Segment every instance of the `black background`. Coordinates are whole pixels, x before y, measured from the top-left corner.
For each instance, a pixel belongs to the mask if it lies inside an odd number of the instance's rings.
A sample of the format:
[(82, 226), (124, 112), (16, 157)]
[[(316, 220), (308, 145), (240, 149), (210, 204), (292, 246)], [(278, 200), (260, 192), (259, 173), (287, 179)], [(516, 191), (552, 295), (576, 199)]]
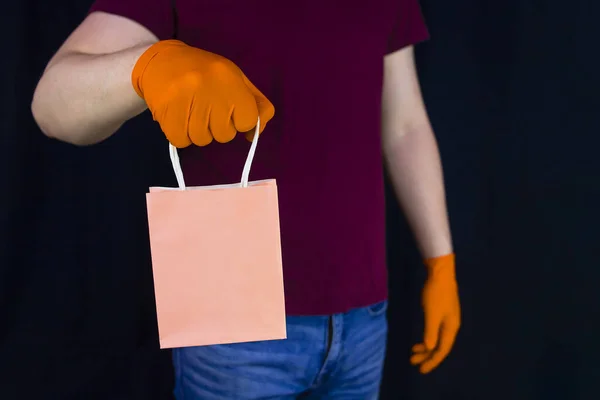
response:
[[(458, 272), (463, 308), (463, 326), (451, 357), (434, 373), (422, 377), (408, 365), (409, 348), (423, 333), (418, 293), (424, 276), (412, 239), (391, 195), (389, 203), (389, 250), (391, 289), (389, 350), (382, 398), (397, 400), (591, 400), (599, 398), (596, 382), (600, 381), (600, 297), (596, 288), (600, 279), (596, 247), (599, 237), (600, 162), (598, 158), (600, 63), (598, 53), (600, 3), (592, 0), (505, 0), (423, 0), (422, 5), (433, 39), (417, 48), (419, 69), (426, 101), (444, 159), (450, 213), (458, 258)], [(99, 146), (80, 149), (44, 138), (34, 124), (29, 108), (33, 89), (47, 61), (88, 10), (91, 0), (20, 1), (7, 3), (0, 18), (1, 44), (0, 241), (0, 399), (169, 400), (172, 383), (169, 354), (157, 350), (144, 198), (148, 186), (172, 183), (173, 179), (164, 151), (164, 138), (147, 114), (128, 123), (120, 133)]]

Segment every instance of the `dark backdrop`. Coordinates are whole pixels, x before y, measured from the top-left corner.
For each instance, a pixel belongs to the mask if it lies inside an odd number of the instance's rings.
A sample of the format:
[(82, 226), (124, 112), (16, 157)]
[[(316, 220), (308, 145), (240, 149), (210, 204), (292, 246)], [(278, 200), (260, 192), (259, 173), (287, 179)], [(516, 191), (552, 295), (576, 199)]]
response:
[[(596, 118), (600, 85), (598, 50), (600, 3), (592, 0), (518, 0), (496, 1), (466, 0), (423, 0), (422, 5), (433, 39), (418, 48), (418, 62), (424, 93), (444, 159), (450, 211), (456, 245), (464, 323), (451, 358), (429, 376), (422, 377), (407, 365), (410, 345), (420, 337), (422, 326), (418, 297), (424, 273), (406, 225), (393, 201), (389, 201), (390, 341), (383, 395), (385, 399), (444, 400), (597, 400), (596, 382), (600, 379), (600, 297), (597, 290), (600, 274), (595, 247), (599, 241), (600, 160), (596, 157), (600, 124)], [(169, 355), (157, 349), (145, 215), (144, 194), (149, 185), (172, 183), (162, 135), (147, 114), (128, 123), (120, 133), (98, 147), (80, 149), (43, 138), (30, 116), (29, 105), (34, 86), (48, 59), (84, 15), (92, 0), (23, 0), (11, 3), (0, 18), (2, 64), (0, 168), (0, 396), (4, 400), (131, 400), (167, 400), (172, 386)]]

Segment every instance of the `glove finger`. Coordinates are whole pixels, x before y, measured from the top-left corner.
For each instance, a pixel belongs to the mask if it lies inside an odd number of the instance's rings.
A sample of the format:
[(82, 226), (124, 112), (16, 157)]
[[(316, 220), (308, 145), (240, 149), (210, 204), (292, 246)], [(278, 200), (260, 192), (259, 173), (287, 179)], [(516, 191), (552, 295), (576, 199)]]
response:
[(426, 346), (422, 343), (420, 343), (414, 345), (411, 350), (414, 353), (422, 353), (427, 351), (427, 350)]
[(188, 136), (192, 143), (198, 146), (205, 146), (209, 144), (213, 141), (213, 137), (209, 129), (209, 123), (211, 116), (211, 108), (209, 104), (205, 102), (194, 102), (192, 105), (188, 125)]
[(260, 135), (264, 130), (268, 123), (274, 116), (275, 110), (273, 105), (265, 96), (263, 99), (257, 98), (257, 104), (259, 112), (259, 116), (261, 121), (259, 132)]
[[(259, 133), (263, 132), (266, 125), (274, 116), (275, 112), (274, 106), (261, 91), (257, 89), (251, 81), (244, 75), (243, 76), (244, 82), (254, 96), (258, 111), (258, 115), (261, 121)], [(254, 132), (252, 132), (252, 137)]]
[(424, 332), (424, 343), (427, 349), (431, 351), (437, 347), (438, 343), (440, 330), (442, 319), (441, 314), (434, 309), (433, 310), (429, 310), (425, 309)]
[[(247, 140), (251, 142), (253, 141), (256, 130), (255, 128), (247, 132), (245, 132), (245, 136)], [(261, 117), (259, 132), (259, 136), (264, 130), (266, 125), (266, 123), (261, 122), (263, 121)]]
[(438, 348), (432, 352), (431, 357), (422, 364), (420, 369), (421, 373), (426, 374), (430, 372), (438, 366), (448, 355), (453, 347), (458, 330), (458, 326), (455, 324), (445, 324), (442, 328), (440, 338), (440, 342)]
[(210, 116), (209, 125), (210, 132), (215, 140), (220, 143), (226, 143), (234, 139), (237, 133), (237, 131), (234, 125), (231, 117), (234, 111), (233, 105), (229, 110), (222, 108), (213, 108)]
[(237, 132), (248, 132), (256, 126), (259, 115), (257, 103), (251, 91), (248, 88), (244, 87), (232, 96), (231, 100), (233, 107), (232, 118), (233, 124)]
[(189, 107), (179, 107), (177, 105), (186, 103), (178, 102), (173, 102), (170, 107), (169, 103), (165, 103), (159, 108), (152, 110), (153, 117), (155, 121), (159, 122), (161, 129), (170, 143), (177, 148), (184, 148), (190, 146), (192, 143), (188, 135), (188, 124), (190, 111)]
[(426, 360), (431, 356), (431, 352), (424, 352), (426, 353), (421, 353), (413, 354), (410, 358), (410, 363), (413, 365), (417, 365), (422, 363)]

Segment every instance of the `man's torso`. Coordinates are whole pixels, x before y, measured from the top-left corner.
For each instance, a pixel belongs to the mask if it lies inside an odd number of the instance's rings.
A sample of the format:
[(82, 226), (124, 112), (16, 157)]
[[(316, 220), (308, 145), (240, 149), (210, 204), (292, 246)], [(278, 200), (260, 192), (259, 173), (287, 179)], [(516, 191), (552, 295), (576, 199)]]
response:
[[(352, 2), (337, 0), (306, 0), (302, 2), (225, 0), (177, 0), (177, 38), (193, 46), (222, 55), (237, 64), (248, 77), (275, 105), (275, 116), (261, 136), (251, 174), (251, 180), (275, 178), (278, 185), (282, 248), (287, 312), (293, 315), (332, 314), (378, 302), (386, 298), (384, 191), (380, 134), (381, 96), (385, 53), (425, 38), (426, 32), (416, 0), (364, 0)], [(205, 147), (191, 147), (180, 151), (187, 184), (202, 185), (233, 183), (239, 181), (249, 145), (242, 134), (235, 141), (225, 144), (213, 143)], [(135, 20), (146, 26), (162, 39), (173, 30), (160, 10), (170, 10), (167, 0), (97, 0), (95, 9), (116, 13)]]

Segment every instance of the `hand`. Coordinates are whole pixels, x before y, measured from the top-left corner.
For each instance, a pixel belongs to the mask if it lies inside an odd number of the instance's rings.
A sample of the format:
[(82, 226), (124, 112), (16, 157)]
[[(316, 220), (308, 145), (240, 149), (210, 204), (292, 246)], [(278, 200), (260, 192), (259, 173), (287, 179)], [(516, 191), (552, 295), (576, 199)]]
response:
[(422, 298), (425, 320), (424, 342), (413, 346), (412, 350), (413, 354), (410, 360), (412, 365), (419, 365), (420, 372), (424, 374), (428, 373), (437, 367), (447, 356), (452, 348), (461, 323), (461, 315), (457, 284), (455, 276), (455, 259), (454, 254), (425, 260), (428, 271), (428, 277), (423, 289)]
[(274, 115), (274, 106), (249, 80), (233, 62), (216, 54), (192, 47), (176, 40), (166, 40), (154, 44), (139, 58), (132, 72), (132, 82), (135, 90), (146, 102), (154, 118), (160, 125), (170, 143), (179, 148), (183, 148), (191, 145), (206, 146), (214, 140), (223, 143), (231, 141), (238, 132), (249, 132), (246, 137), (251, 138), (259, 116), (261, 121), (260, 132)]

